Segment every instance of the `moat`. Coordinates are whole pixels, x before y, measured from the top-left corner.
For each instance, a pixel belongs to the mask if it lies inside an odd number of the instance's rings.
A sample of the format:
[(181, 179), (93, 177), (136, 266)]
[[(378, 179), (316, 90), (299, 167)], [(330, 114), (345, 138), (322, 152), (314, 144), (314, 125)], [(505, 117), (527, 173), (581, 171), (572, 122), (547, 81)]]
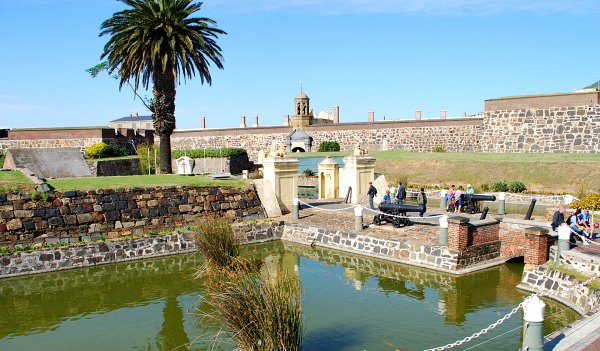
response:
[[(403, 350), (421, 350), (442, 345), (460, 339), (491, 324), (518, 305), (528, 293), (515, 288), (520, 281), (523, 264), (511, 263), (463, 276), (456, 276), (330, 250), (277, 241), (272, 243), (244, 246), (245, 255), (260, 257), (264, 262), (264, 270), (279, 266), (298, 273), (303, 289), (303, 301), (306, 332), (303, 350), (394, 350), (397, 346)], [(4, 311), (0, 324), (0, 350), (107, 350), (185, 350), (190, 343), (193, 350), (221, 349), (233, 350), (236, 346), (223, 335), (213, 342), (220, 328), (205, 315), (211, 313), (202, 302), (202, 281), (193, 277), (202, 260), (198, 254), (185, 254), (155, 259), (99, 266), (2, 280), (0, 309)], [(522, 330), (522, 314), (518, 313), (492, 332), (456, 349), (463, 350), (514, 350), (519, 347)], [(554, 301), (546, 300), (545, 335), (579, 318), (577, 313)]]

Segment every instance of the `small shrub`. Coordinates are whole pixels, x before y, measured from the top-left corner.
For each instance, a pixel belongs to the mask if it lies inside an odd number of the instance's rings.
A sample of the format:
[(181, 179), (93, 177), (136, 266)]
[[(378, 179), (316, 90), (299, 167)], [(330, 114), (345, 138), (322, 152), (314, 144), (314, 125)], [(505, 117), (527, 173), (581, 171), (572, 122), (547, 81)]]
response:
[(446, 151), (444, 147), (440, 146), (435, 146), (432, 151), (432, 152), (437, 153), (445, 153)]
[(508, 185), (508, 190), (512, 193), (520, 193), (524, 192), (527, 189), (525, 184), (519, 180), (512, 180)]
[(478, 186), (478, 190), (482, 192), (486, 192), (490, 191), (493, 187), (493, 185), (487, 182), (483, 182), (485, 183), (480, 183)]
[(130, 155), (127, 149), (121, 146), (109, 145), (103, 142), (100, 142), (92, 146), (85, 150), (85, 156), (88, 158), (95, 159), (113, 157), (118, 157)]
[(493, 191), (500, 192), (507, 192), (508, 190), (508, 186), (504, 180), (500, 180), (492, 184), (492, 187)]
[(4, 168), (3, 167), (4, 162), (5, 158), (5, 154), (4, 153), (0, 151), (0, 169)]
[(338, 142), (336, 141), (325, 141), (320, 143), (318, 150), (318, 152), (335, 152), (340, 151), (340, 146)]
[(140, 168), (143, 175), (155, 174), (160, 161), (159, 148), (156, 144), (140, 143), (137, 148), (139, 159)]
[(49, 192), (43, 192), (42, 194), (41, 192), (41, 197), (43, 201), (47, 202), (49, 198)]
[(311, 177), (315, 175), (315, 173), (310, 169), (308, 168), (303, 171), (303, 175), (306, 177)]
[(588, 194), (578, 200), (568, 205), (569, 208), (578, 209), (584, 209), (593, 210), (595, 211), (600, 210), (600, 194), (595, 193), (597, 194)]

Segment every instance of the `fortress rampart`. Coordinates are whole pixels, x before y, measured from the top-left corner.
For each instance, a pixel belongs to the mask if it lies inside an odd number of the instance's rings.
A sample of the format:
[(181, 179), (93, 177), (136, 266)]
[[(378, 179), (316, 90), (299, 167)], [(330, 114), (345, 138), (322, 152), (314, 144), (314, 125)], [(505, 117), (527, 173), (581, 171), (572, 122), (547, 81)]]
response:
[[(370, 150), (400, 149), (410, 151), (429, 152), (439, 145), (449, 152), (561, 153), (600, 153), (600, 105), (595, 105), (533, 109), (501, 110), (484, 112), (483, 116), (462, 118), (371, 122), (359, 123), (336, 123), (306, 126), (305, 130), (313, 139), (313, 151), (323, 141), (336, 141), (340, 143), (342, 150), (352, 150), (357, 143)], [(259, 150), (272, 151), (285, 142), (286, 137), (293, 131), (292, 127), (272, 127), (176, 130), (172, 136), (172, 148), (177, 149), (197, 149), (217, 147), (241, 147), (247, 149), (251, 159), (255, 159)], [(8, 139), (0, 139), (0, 150), (14, 147), (27, 148), (78, 147), (84, 149), (100, 141), (118, 144), (129, 144), (133, 137), (140, 140), (144, 137), (119, 134), (108, 128), (59, 128), (47, 129), (11, 130)]]

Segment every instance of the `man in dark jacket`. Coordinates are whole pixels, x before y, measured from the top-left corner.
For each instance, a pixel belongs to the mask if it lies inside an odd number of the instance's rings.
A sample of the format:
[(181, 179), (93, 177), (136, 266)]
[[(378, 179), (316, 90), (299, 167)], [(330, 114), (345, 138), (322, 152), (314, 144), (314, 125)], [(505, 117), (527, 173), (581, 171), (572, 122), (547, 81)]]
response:
[(565, 208), (566, 207), (562, 206), (554, 213), (551, 225), (553, 231), (556, 231), (559, 226), (564, 223), (565, 223), (564, 212), (565, 214)]
[(377, 189), (373, 186), (372, 182), (369, 182), (369, 188), (367, 194), (369, 198), (369, 204), (371, 209), (374, 209), (373, 199), (377, 194)]
[(406, 197), (406, 191), (404, 185), (403, 186), (402, 182), (398, 182), (398, 187), (397, 191), (396, 198), (398, 204), (403, 204), (403, 202)]

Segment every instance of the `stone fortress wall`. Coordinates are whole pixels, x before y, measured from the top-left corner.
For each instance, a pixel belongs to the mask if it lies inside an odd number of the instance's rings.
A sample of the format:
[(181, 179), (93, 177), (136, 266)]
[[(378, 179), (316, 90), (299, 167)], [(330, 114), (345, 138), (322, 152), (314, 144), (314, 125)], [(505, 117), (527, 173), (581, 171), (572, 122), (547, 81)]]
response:
[[(600, 104), (583, 106), (569, 106), (529, 109), (487, 111), (481, 116), (464, 118), (346, 123), (306, 126), (306, 132), (313, 137), (313, 150), (317, 150), (320, 142), (333, 140), (339, 142), (342, 150), (353, 150), (357, 143), (369, 150), (386, 150), (397, 149), (429, 153), (435, 146), (441, 146), (448, 152), (475, 152), (556, 153), (560, 152), (575, 153), (600, 153)], [(184, 130), (173, 132), (171, 146), (175, 149), (197, 149), (219, 147), (239, 147), (247, 149), (251, 160), (255, 160), (259, 150), (275, 150), (293, 130), (292, 127), (269, 127)], [(82, 150), (100, 141), (116, 144), (129, 145), (132, 136), (115, 133), (114, 129), (101, 128), (10, 130), (8, 139), (0, 139), (0, 150), (19, 147), (28, 148), (78, 147)], [(139, 135), (139, 140), (145, 139)]]

